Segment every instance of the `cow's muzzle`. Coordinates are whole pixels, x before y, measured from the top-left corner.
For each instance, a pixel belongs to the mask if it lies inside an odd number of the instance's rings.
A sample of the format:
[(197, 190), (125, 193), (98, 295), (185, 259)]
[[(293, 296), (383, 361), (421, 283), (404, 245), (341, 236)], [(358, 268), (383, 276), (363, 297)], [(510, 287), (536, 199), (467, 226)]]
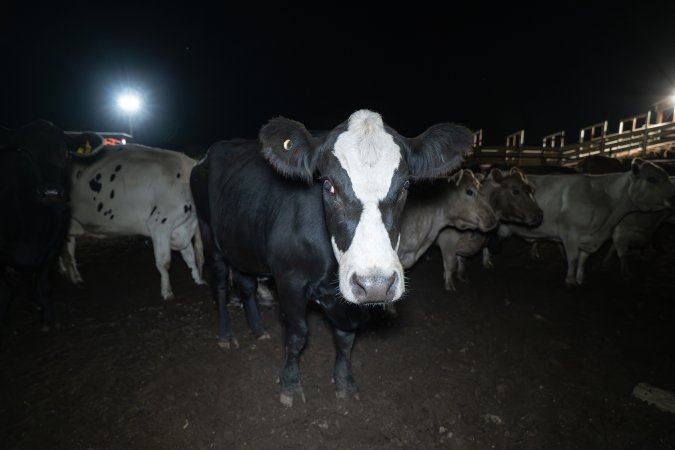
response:
[(397, 272), (393, 272), (389, 275), (380, 274), (365, 276), (361, 276), (354, 273), (350, 279), (350, 287), (356, 301), (361, 304), (370, 303), (386, 303), (394, 300), (400, 280)]
[(539, 210), (536, 214), (535, 213), (527, 223), (528, 226), (535, 227), (541, 225), (543, 218), (544, 215), (542, 210)]

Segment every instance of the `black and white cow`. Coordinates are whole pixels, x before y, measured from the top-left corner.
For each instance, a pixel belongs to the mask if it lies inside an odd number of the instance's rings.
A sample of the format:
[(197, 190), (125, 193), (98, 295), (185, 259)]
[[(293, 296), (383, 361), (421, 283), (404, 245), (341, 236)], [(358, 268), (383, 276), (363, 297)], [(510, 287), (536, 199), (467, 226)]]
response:
[(59, 253), (65, 241), (69, 219), (68, 184), (68, 148), (64, 132), (49, 122), (40, 120), (31, 123), (12, 133), (7, 133), (5, 142), (0, 142), (0, 202), (2, 209), (0, 216), (0, 328), (7, 327), (9, 320), (9, 307), (15, 295), (9, 269), (19, 273), (29, 282), (31, 295), (37, 300), (41, 310), (44, 330), (48, 329), (54, 319), (51, 297), (54, 273)]
[(99, 237), (134, 235), (151, 237), (156, 265), (161, 281), (161, 294), (164, 299), (173, 299), (169, 276), (172, 249), (180, 252), (197, 284), (202, 284), (203, 248), (189, 184), (190, 173), (196, 161), (180, 152), (135, 144), (130, 145), (104, 146), (91, 156), (84, 158), (74, 158), (71, 170), (72, 186), (71, 193), (72, 217), (67, 248), (63, 255), (61, 269), (73, 283), (80, 284), (82, 280), (75, 259), (75, 240), (77, 236), (89, 235)]
[(334, 328), (337, 352), (333, 375), (338, 397), (358, 395), (351, 369), (351, 352), (357, 327), (368, 315), (367, 305), (384, 304), (400, 299), (405, 289), (403, 271), (397, 255), (400, 223), (410, 181), (439, 176), (456, 168), (471, 147), (471, 134), (465, 127), (451, 124), (436, 124), (416, 138), (405, 138), (385, 124), (378, 113), (361, 109), (323, 137), (313, 137), (301, 123), (284, 118), (272, 119), (259, 132), (261, 144), (244, 141), (224, 141), (214, 144), (192, 172), (191, 186), (204, 232), (213, 244), (215, 280), (212, 284), (219, 311), (219, 340), (234, 340), (225, 304), (227, 296), (226, 283), (229, 265), (234, 268), (237, 281), (244, 289), (243, 300), (250, 326), (257, 337), (266, 335), (255, 304), (255, 276), (271, 276), (275, 278), (281, 312), (286, 324), (286, 355), (280, 378), (282, 403), (291, 406), (295, 394), (303, 396), (299, 374), (299, 358), (307, 337), (306, 307), (310, 300), (321, 306)]

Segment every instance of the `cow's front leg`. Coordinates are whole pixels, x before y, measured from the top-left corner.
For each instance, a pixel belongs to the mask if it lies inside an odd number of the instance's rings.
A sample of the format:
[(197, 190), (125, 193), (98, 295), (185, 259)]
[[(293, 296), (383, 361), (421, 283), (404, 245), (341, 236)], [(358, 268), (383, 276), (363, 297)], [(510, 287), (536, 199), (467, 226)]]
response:
[(457, 256), (457, 277), (459, 281), (465, 282), (465, 283), (469, 281), (468, 277), (466, 275), (466, 258), (462, 256), (458, 255)]
[(453, 245), (452, 234), (454, 233), (447, 231), (442, 231), (440, 232), (436, 242), (440, 249), (444, 268), (444, 275), (445, 289), (449, 291), (455, 291), (455, 287), (453, 278), (457, 265), (457, 256), (455, 252), (456, 246)]
[(567, 287), (576, 287), (577, 285), (576, 275), (579, 256), (579, 250), (576, 244), (573, 243), (563, 242), (564, 247), (567, 261), (567, 272), (566, 276), (565, 283)]
[(285, 360), (280, 379), (281, 388), (280, 395), (280, 401), (285, 406), (292, 407), (295, 394), (300, 396), (303, 402), (305, 402), (304, 392), (300, 383), (299, 372), (299, 363), (300, 355), (305, 345), (308, 332), (308, 326), (303, 312), (301, 317), (290, 318), (286, 313), (287, 332), (285, 354)]
[(444, 277), (445, 289), (449, 291), (455, 291), (456, 289), (454, 282), (454, 274), (456, 271), (457, 264), (456, 262), (457, 258), (455, 254), (449, 254), (443, 253)]
[(619, 259), (620, 265), (620, 270), (621, 276), (624, 281), (628, 281), (632, 279), (633, 275), (631, 268), (630, 261), (630, 254), (629, 250), (627, 246), (618, 246), (616, 251)]
[(70, 280), (75, 285), (80, 287), (83, 283), (83, 279), (77, 267), (77, 263), (75, 258), (76, 242), (75, 236), (68, 236), (59, 260), (59, 271)]
[(353, 347), (355, 336), (355, 332), (351, 332), (340, 330), (334, 327), (334, 331), (337, 353), (333, 375), (333, 380), (336, 386), (336, 396), (339, 398), (346, 398), (350, 397), (359, 398), (358, 389), (353, 377), (351, 365), (351, 352)]
[(489, 269), (494, 268), (494, 264), (492, 260), (492, 256), (489, 249), (485, 247), (482, 252), (482, 260), (483, 266), (485, 269)]
[(577, 285), (583, 284), (585, 277), (585, 265), (587, 260), (589, 256), (588, 252), (581, 250), (580, 249), (577, 263), (576, 278)]

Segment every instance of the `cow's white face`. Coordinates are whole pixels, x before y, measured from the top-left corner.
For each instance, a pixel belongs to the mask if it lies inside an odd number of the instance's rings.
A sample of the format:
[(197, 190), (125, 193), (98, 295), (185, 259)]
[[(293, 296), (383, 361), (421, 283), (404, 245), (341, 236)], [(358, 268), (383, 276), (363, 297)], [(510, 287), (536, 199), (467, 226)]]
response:
[(346, 130), (338, 134), (331, 152), (326, 153), (326, 159), (322, 175), (324, 179), (324, 207), (333, 250), (339, 265), (339, 278), (340, 290), (347, 301), (358, 303), (392, 301), (400, 298), (404, 290), (403, 269), (397, 255), (397, 250), (400, 233), (400, 218), (406, 196), (408, 171), (399, 146), (385, 128), (380, 115), (369, 111), (358, 111), (349, 118)]

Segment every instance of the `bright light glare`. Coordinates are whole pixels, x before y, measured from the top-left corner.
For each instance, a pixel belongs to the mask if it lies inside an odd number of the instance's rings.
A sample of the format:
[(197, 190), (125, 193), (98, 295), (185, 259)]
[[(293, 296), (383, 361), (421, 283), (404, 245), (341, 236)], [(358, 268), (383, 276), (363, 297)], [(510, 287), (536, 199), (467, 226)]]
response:
[(138, 97), (133, 94), (122, 94), (118, 99), (118, 106), (123, 110), (127, 112), (132, 112), (137, 111), (140, 107), (140, 101)]

